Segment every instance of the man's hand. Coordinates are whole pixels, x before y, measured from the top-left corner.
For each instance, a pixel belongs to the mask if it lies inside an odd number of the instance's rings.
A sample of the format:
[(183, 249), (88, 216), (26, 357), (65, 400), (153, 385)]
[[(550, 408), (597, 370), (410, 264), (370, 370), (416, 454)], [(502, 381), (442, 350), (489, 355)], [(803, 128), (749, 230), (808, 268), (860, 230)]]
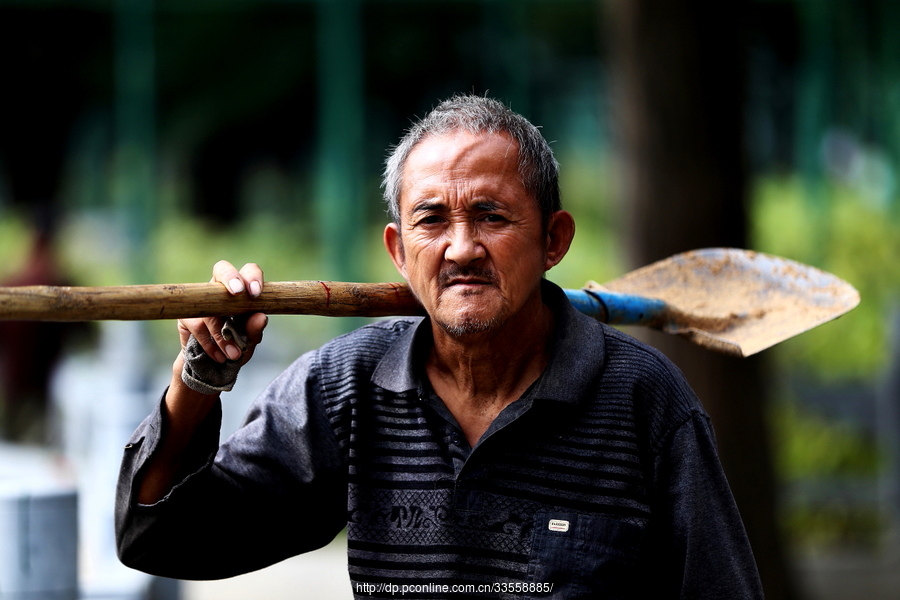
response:
[[(242, 364), (246, 363), (252, 355), (254, 347), (262, 340), (262, 333), (268, 319), (263, 313), (256, 313), (247, 318), (245, 325), (249, 346), (243, 354), (236, 343), (223, 337), (222, 329), (227, 319), (222, 317), (214, 317), (178, 320), (178, 327), (182, 349), (187, 343), (190, 335), (194, 336), (207, 354), (221, 364), (227, 360), (241, 360)], [(263, 288), (263, 272), (255, 263), (248, 263), (239, 271), (228, 261), (220, 261), (214, 265), (212, 281), (222, 283), (232, 295), (248, 294), (253, 297), (259, 296)]]
[[(173, 366), (173, 375), (163, 408), (164, 430), (155, 453), (149, 458), (138, 486), (137, 501), (142, 504), (152, 504), (164, 497), (178, 480), (186, 474), (181, 471), (184, 454), (194, 433), (215, 405), (218, 393), (202, 393), (188, 387), (183, 381), (184, 353), (180, 352)], [(227, 319), (215, 317), (180, 320), (177, 324), (183, 349), (192, 334), (207, 354), (218, 363), (224, 363), (228, 360), (239, 360), (242, 365), (250, 358), (256, 345), (261, 342), (263, 330), (268, 320), (264, 313), (255, 313), (245, 320), (247, 347), (242, 353), (235, 342), (224, 338), (222, 334), (222, 327)], [(233, 295), (248, 293), (252, 296), (258, 296), (263, 290), (263, 272), (256, 264), (247, 264), (239, 271), (227, 261), (220, 261), (214, 266), (212, 281), (223, 283)]]

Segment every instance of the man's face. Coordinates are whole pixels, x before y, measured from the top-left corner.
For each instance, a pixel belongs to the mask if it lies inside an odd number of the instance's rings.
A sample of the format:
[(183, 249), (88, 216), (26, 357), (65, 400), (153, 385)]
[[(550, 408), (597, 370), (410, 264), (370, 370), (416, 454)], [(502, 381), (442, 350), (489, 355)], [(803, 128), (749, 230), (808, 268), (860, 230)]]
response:
[(389, 224), (385, 231), (385, 244), (395, 264), (433, 320), (449, 332), (459, 335), (486, 331), (504, 323), (530, 302), (540, 302), (539, 286), (542, 274), (561, 260), (571, 239), (571, 231), (561, 250), (556, 234), (558, 218), (571, 220), (567, 213), (554, 213), (548, 228), (544, 227), (537, 203), (526, 191), (519, 177), (517, 143), (505, 134), (476, 134), (461, 131), (427, 138), (418, 144), (410, 154), (403, 171), (399, 206), (401, 224)]

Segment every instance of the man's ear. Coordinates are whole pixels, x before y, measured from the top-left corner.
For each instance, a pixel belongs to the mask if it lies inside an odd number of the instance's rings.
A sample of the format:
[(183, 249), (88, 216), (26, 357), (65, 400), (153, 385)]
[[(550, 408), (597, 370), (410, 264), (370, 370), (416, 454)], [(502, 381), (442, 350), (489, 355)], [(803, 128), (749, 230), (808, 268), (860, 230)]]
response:
[(560, 262), (568, 251), (575, 234), (575, 224), (574, 219), (570, 213), (566, 211), (561, 210), (555, 212), (550, 216), (547, 227), (547, 252), (545, 264), (545, 270), (549, 270)]
[(392, 222), (386, 225), (384, 232), (383, 239), (385, 247), (393, 262), (395, 267), (404, 279), (407, 279), (405, 263), (405, 254), (400, 234), (399, 227), (396, 223)]

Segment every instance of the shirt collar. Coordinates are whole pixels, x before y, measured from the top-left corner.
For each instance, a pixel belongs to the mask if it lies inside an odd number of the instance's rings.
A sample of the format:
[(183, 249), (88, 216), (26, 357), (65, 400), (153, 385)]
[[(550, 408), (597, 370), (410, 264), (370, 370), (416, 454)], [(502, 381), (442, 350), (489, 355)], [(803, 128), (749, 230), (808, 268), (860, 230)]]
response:
[[(553, 310), (555, 322), (550, 361), (534, 387), (534, 398), (574, 403), (584, 396), (596, 375), (603, 367), (605, 348), (603, 327), (600, 323), (576, 310), (570, 303), (561, 288), (546, 280), (542, 280), (542, 295), (544, 302)], [(401, 334), (381, 359), (372, 376), (372, 382), (386, 390), (397, 393), (419, 389), (420, 373), (430, 347), (431, 339), (428, 319), (420, 319)]]

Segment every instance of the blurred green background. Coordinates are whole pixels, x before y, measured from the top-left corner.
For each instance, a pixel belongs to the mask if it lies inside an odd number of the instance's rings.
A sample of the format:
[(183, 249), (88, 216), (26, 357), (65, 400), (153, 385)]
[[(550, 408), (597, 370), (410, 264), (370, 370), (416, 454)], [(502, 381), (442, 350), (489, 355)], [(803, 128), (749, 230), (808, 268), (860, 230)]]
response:
[[(605, 5), (627, 0), (318, 0), (0, 0), (0, 282), (28, 271), (36, 223), (51, 229), (61, 278), (82, 285), (205, 281), (214, 261), (258, 262), (270, 280), (312, 279), (378, 281), (399, 279), (380, 245), (385, 216), (378, 182), (387, 147), (397, 142), (410, 121), (453, 93), (472, 92), (497, 97), (541, 127), (562, 165), (563, 203), (576, 217), (578, 229), (571, 253), (549, 278), (566, 287), (611, 279), (633, 268), (619, 154), (620, 123), (614, 108), (614, 21)], [(858, 287), (863, 303), (849, 315), (766, 351), (767, 415), (777, 487), (777, 522), (785, 540), (790, 573), (800, 571), (809, 557), (849, 554), (896, 565), (898, 405), (900, 257), (900, 3), (889, 0), (755, 0), (741, 3), (740, 19), (742, 147), (747, 169), (747, 247), (800, 261), (834, 273)], [(282, 365), (349, 325), (308, 317), (277, 317), (269, 361)], [(178, 348), (172, 322), (147, 325), (148, 370), (165, 370)], [(706, 3), (636, 0), (649, 14), (668, 5), (689, 4), (703, 12)]]

